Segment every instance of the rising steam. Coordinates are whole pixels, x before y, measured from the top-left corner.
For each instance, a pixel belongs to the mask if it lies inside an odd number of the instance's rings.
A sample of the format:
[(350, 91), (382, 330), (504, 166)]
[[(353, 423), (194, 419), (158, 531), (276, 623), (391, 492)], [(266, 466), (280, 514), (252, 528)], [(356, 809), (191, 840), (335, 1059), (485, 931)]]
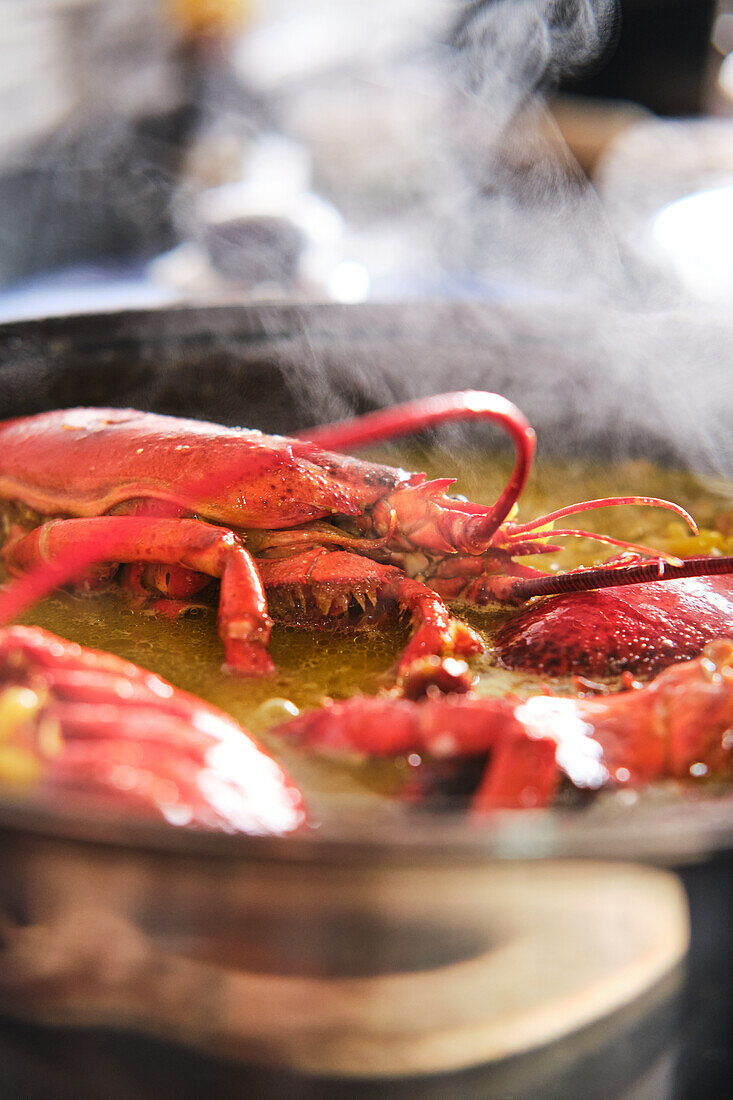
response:
[(442, 205), (444, 213), (455, 210), (444, 218), (440, 254), (467, 268), (537, 289), (578, 293), (584, 300), (611, 295), (623, 298), (629, 289), (629, 276), (594, 189), (559, 136), (545, 99), (562, 77), (578, 73), (599, 60), (612, 42), (617, 21), (617, 0), (490, 0), (470, 5), (461, 12), (448, 38), (449, 50), (440, 74), (445, 88), (444, 129), (454, 180), (450, 197)]
[[(630, 453), (680, 461), (719, 473), (733, 471), (733, 452), (728, 425), (733, 406), (733, 322), (721, 311), (692, 302), (670, 274), (619, 242), (596, 191), (559, 137), (546, 100), (560, 78), (600, 63), (613, 45), (618, 16), (616, 0), (485, 0), (479, 3), (426, 5), (443, 19), (425, 22), (389, 54), (349, 57), (349, 73), (337, 68), (281, 94), (280, 103), (295, 133), (313, 148), (317, 184), (361, 231), (367, 263), (386, 240), (392, 267), (405, 269), (377, 298), (472, 298), (476, 309), (391, 313), (388, 326), (393, 347), (380, 350), (377, 335), (368, 345), (335, 328), (325, 349), (311, 327), (304, 338), (309, 384), (327, 375), (320, 398), (327, 418), (350, 412), (350, 393), (361, 392), (363, 406), (464, 385), (495, 388), (517, 402), (540, 428), (542, 447), (581, 453), (588, 440), (602, 453)], [(335, 99), (345, 105), (343, 125), (330, 113), (326, 138), (320, 123), (322, 109)], [(335, 355), (349, 362), (336, 387), (328, 361)], [(477, 303), (494, 300), (503, 305), (493, 310)], [(390, 118), (380, 131), (372, 116)]]
[(459, 15), (448, 39), (451, 50), (452, 67), (457, 88), (491, 109), (487, 123), (498, 133), (534, 95), (546, 91), (562, 77), (579, 73), (600, 57), (608, 45), (617, 22), (617, 0), (480, 0), (467, 6)]

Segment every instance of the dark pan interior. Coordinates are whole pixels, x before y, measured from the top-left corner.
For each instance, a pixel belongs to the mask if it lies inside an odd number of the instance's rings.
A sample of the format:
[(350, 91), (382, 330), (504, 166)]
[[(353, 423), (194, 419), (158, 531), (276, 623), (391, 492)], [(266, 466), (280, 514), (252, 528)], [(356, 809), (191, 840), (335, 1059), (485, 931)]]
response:
[[(711, 346), (710, 327), (690, 318), (668, 317), (665, 323), (556, 306), (415, 305), (403, 306), (270, 305), (170, 309), (49, 319), (0, 325), (0, 418), (77, 405), (128, 406), (284, 432), (424, 394), (469, 387), (495, 390), (516, 401), (539, 431), (541, 453), (644, 457), (726, 473), (733, 470), (726, 443), (733, 404), (733, 385), (724, 351), (731, 339), (727, 326), (720, 327), (720, 365), (705, 382), (688, 364), (703, 336)], [(660, 363), (674, 373), (674, 386), (661, 384), (653, 369)]]

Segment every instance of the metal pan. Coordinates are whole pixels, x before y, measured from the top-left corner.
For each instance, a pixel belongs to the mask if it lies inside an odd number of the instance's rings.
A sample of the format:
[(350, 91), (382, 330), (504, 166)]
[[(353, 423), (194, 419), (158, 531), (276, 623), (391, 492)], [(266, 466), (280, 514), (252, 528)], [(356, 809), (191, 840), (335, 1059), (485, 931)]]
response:
[[(680, 464), (702, 464), (690, 427), (670, 431), (671, 412), (664, 417), (633, 397), (644, 387), (636, 376), (607, 390), (614, 352), (607, 333), (630, 325), (642, 346), (649, 340), (637, 323), (554, 305), (545, 307), (264, 305), (174, 309), (59, 318), (0, 326), (0, 418), (77, 405), (127, 406), (285, 432), (429, 392), (466, 387), (491, 388), (515, 400), (526, 412), (539, 433), (540, 455), (568, 454), (583, 458), (640, 456)], [(292, 838), (282, 845), (289, 855), (308, 859), (355, 845), (366, 852), (419, 849), (428, 852), (457, 846), (485, 857), (628, 856), (676, 861), (728, 846), (733, 838), (733, 799), (696, 797), (683, 805), (607, 806), (591, 813), (511, 814), (487, 831), (472, 829), (460, 820), (417, 820), (406, 829), (398, 823), (355, 820), (325, 826), (316, 837)], [(281, 847), (279, 841), (203, 836), (115, 821), (116, 838), (179, 850), (268, 851)], [(710, 335), (708, 323), (673, 317), (666, 322), (668, 343), (685, 344)], [(48, 830), (46, 813), (0, 805), (0, 818)], [(89, 837), (94, 832), (86, 814), (79, 820), (68, 810), (54, 822), (54, 831)], [(714, 405), (723, 420), (733, 411), (733, 382), (718, 385)], [(617, 351), (628, 356), (628, 341), (622, 333)]]
[[(283, 840), (202, 834), (85, 813), (6, 802), (0, 806), (0, 889), (7, 930), (0, 995), (2, 1009), (38, 1022), (126, 1026), (198, 1046), (225, 1058), (275, 1064), (310, 1074), (413, 1077), (514, 1058), (622, 1010), (645, 990), (661, 988), (684, 954), (687, 942), (686, 906), (677, 884), (663, 872), (599, 862), (636, 860), (678, 866), (729, 849), (733, 840), (733, 797), (694, 797), (674, 803), (605, 804), (599, 811), (505, 814), (481, 828), (458, 817), (331, 821), (315, 831)], [(0, 326), (0, 417), (74, 405), (125, 405), (284, 432), (421, 393), (471, 386), (498, 390), (521, 404), (538, 429), (544, 453), (642, 455), (673, 462), (706, 462), (705, 449), (685, 448), (671, 413), (651, 419), (623, 387), (602, 385), (613, 359), (609, 319), (553, 308), (276, 306), (272, 305), (72, 317)], [(539, 992), (520, 1028), (467, 1006), (487, 1005), (489, 982), (505, 980), (513, 965), (518, 982)], [(602, 973), (564, 967), (577, 980), (562, 992), (537, 977), (536, 960), (559, 950), (569, 934), (579, 956), (608, 966)], [(609, 914), (625, 928), (626, 953), (618, 954)], [(511, 965), (503, 977), (491, 970), (499, 956)], [(680, 333), (690, 340), (689, 322), (676, 318)], [(731, 394), (718, 393), (718, 411)]]

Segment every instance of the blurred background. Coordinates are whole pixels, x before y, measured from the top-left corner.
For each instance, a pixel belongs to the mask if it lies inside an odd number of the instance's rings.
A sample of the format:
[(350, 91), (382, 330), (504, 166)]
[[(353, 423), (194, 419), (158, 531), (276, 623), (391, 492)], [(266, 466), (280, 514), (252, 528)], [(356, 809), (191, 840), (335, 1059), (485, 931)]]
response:
[(0, 0), (0, 319), (168, 302), (292, 299), (349, 301), (433, 298), (497, 300), (561, 294), (656, 308), (688, 298), (727, 303), (733, 294), (733, 0), (357, 0)]

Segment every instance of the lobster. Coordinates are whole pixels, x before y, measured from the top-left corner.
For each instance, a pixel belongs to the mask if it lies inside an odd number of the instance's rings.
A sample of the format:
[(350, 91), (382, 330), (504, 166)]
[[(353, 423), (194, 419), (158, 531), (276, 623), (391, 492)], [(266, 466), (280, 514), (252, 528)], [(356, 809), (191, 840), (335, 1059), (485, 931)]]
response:
[(350, 699), (301, 715), (273, 731), (299, 745), (323, 752), (391, 756), (408, 755), (411, 765), (421, 767), (424, 757), (440, 762), (480, 757), (485, 764), (471, 801), (474, 812), (548, 806), (565, 778), (577, 788), (594, 791), (602, 787), (638, 787), (664, 778), (694, 780), (730, 773), (733, 751), (733, 641), (720, 639), (708, 644), (699, 658), (666, 669), (644, 688), (636, 682), (627, 690), (606, 696), (570, 698), (539, 694), (526, 699), (482, 697), (472, 692), (460, 694), (430, 694), (418, 700), (392, 696)]
[(229, 716), (144, 669), (110, 654), (86, 649), (40, 629), (18, 626), (0, 629), (0, 780), (5, 788), (42, 797), (82, 796), (87, 806), (126, 810), (136, 815), (199, 828), (272, 835), (292, 832), (306, 820), (301, 794), (276, 762)]
[[(548, 576), (521, 563), (521, 557), (559, 549), (548, 536), (548, 526), (575, 513), (616, 504), (644, 504), (670, 509), (696, 530), (689, 513), (673, 502), (638, 496), (585, 501), (520, 524), (509, 518), (528, 478), (535, 450), (535, 434), (519, 409), (499, 395), (470, 391), (427, 398), (305, 433), (308, 438), (279, 436), (128, 410), (71, 408), (0, 423), (0, 497), (5, 503), (3, 560), (11, 575), (29, 574), (29, 584), (0, 599), (0, 614), (6, 619), (71, 575), (90, 589), (116, 580), (136, 607), (172, 616), (187, 609), (214, 577), (220, 581), (218, 624), (228, 668), (252, 676), (275, 671), (267, 649), (273, 616), (302, 627), (369, 628), (397, 609), (410, 615), (413, 633), (397, 664), (400, 678), (425, 657), (461, 658), (483, 651), (483, 640), (470, 626), (450, 616), (446, 602), (480, 606), (496, 600), (517, 604), (538, 594), (703, 575), (733, 571), (733, 557), (673, 559), (610, 537), (573, 529), (554, 529), (551, 538), (584, 535), (653, 559), (630, 565), (619, 560), (600, 569)], [(325, 448), (355, 447), (456, 419), (486, 419), (504, 428), (514, 443), (517, 458), (506, 486), (492, 507), (474, 504), (446, 493), (455, 479), (426, 480), (425, 475), (340, 455)]]

